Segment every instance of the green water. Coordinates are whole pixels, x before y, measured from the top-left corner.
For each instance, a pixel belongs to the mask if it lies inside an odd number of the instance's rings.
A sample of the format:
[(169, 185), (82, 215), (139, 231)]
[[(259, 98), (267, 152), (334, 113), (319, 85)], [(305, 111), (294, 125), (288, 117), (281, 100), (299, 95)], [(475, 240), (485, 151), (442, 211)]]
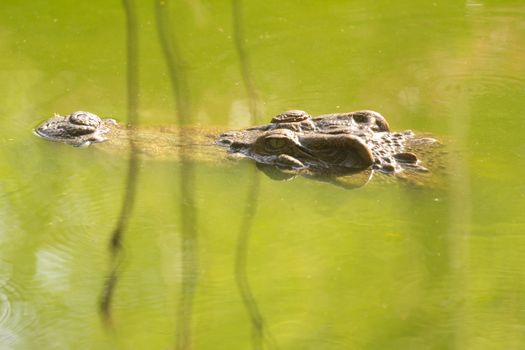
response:
[[(302, 108), (313, 115), (367, 108), (381, 112), (395, 130), (412, 129), (431, 133), (446, 143), (449, 152), (443, 161), (448, 171), (443, 185), (417, 187), (374, 179), (366, 186), (352, 191), (302, 178), (279, 182), (256, 172), (252, 163), (186, 163), (148, 160), (139, 162), (134, 206), (122, 233), (122, 247), (111, 253), (108, 245), (121, 213), (128, 170), (128, 157), (99, 151), (102, 144), (82, 150), (36, 138), (30, 129), (53, 114), (85, 110), (125, 122), (128, 114), (126, 20), (123, 4), (105, 1), (36, 1), (4, 1), (0, 6), (0, 349), (525, 349), (525, 142), (525, 6), (522, 1), (284, 1), (244, 2), (238, 14), (247, 66), (241, 63), (233, 29), (232, 3), (225, 1), (172, 1), (167, 7), (178, 52), (178, 68), (188, 85), (184, 101), (192, 125), (233, 130), (266, 121), (283, 110)], [(137, 1), (139, 115), (141, 125), (176, 124), (177, 106), (158, 34), (154, 1)], [(116, 281), (106, 313), (99, 310), (111, 273)], [(246, 66), (254, 95), (247, 91), (241, 68)]]

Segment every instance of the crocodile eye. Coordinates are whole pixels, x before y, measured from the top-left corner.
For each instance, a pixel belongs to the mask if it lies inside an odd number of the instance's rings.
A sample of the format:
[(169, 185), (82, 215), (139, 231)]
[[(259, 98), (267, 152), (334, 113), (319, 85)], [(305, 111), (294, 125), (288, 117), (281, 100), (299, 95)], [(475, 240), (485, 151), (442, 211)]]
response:
[(269, 131), (258, 137), (257, 139), (250, 148), (256, 152), (260, 152), (267, 155), (272, 155), (284, 153), (288, 153), (296, 148), (298, 141), (297, 137), (293, 131), (286, 129), (278, 129)]
[(266, 140), (266, 144), (268, 148), (273, 149), (280, 149), (286, 146), (287, 143), (285, 139), (281, 138), (269, 138)]

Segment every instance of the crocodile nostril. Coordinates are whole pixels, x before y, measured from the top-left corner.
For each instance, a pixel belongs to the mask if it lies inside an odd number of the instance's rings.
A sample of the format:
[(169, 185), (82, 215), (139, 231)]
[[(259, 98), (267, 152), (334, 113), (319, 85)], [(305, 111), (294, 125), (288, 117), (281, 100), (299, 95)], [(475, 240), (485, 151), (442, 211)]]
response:
[(228, 146), (232, 144), (233, 142), (232, 140), (228, 139), (218, 139), (217, 143), (223, 145)]
[(352, 116), (354, 117), (353, 118), (356, 123), (360, 123), (362, 124), (369, 123), (369, 117), (365, 114), (356, 114)]
[(377, 119), (375, 122), (376, 125), (378, 129), (377, 130), (377, 131), (381, 131), (388, 132), (389, 131), (389, 127), (386, 121)]
[(398, 153), (393, 156), (397, 161), (401, 163), (416, 164), (418, 161), (417, 157), (415, 154), (408, 152), (404, 152), (402, 153)]
[(382, 166), (381, 170), (382, 170), (387, 173), (393, 173), (395, 172), (395, 168), (394, 166), (390, 164), (385, 164), (387, 165)]
[(230, 150), (234, 152), (240, 151), (245, 145), (243, 143), (234, 141), (230, 141)]

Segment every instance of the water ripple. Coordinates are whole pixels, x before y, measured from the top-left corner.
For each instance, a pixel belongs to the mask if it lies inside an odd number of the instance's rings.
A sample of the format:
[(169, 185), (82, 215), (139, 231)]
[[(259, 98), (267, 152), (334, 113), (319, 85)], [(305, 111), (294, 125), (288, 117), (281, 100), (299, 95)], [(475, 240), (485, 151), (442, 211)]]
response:
[(437, 93), (448, 94), (467, 94), (472, 96), (489, 95), (499, 95), (522, 91), (525, 86), (525, 79), (520, 77), (497, 74), (464, 73), (439, 77), (435, 77), (431, 83)]
[(36, 317), (33, 312), (34, 310), (29, 309), (26, 300), (30, 299), (25, 291), (16, 284), (11, 279), (5, 279), (0, 286), (0, 336), (2, 347), (20, 345), (19, 335), (29, 328), (36, 321)]
[(4, 324), (8, 318), (11, 312), (11, 305), (7, 296), (7, 295), (3, 294), (0, 294), (0, 325)]
[(514, 20), (522, 20), (525, 15), (525, 6), (521, 5), (521, 4), (513, 6), (506, 6), (488, 7), (481, 4), (475, 4), (471, 2), (470, 7), (467, 3), (467, 16), (474, 16), (480, 18), (488, 19), (494, 21), (501, 21), (508, 22)]

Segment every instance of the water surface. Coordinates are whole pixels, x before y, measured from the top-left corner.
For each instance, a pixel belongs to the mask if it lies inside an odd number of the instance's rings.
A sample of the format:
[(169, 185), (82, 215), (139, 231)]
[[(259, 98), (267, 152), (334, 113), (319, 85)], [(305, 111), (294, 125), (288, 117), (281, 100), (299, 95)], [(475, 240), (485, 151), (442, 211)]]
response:
[[(138, 70), (136, 110), (140, 126), (178, 124), (182, 103), (185, 123), (201, 128), (236, 129), (264, 122), (284, 110), (302, 108), (313, 115), (366, 108), (382, 112), (394, 130), (412, 129), (433, 134), (447, 145), (447, 154), (441, 161), (448, 171), (440, 185), (416, 186), (375, 176), (368, 185), (352, 191), (303, 178), (279, 182), (258, 173), (252, 163), (139, 160), (134, 205), (121, 233), (122, 245), (111, 253), (110, 241), (122, 211), (122, 203), (127, 189), (128, 155), (104, 152), (101, 145), (81, 150), (35, 138), (30, 129), (53, 114), (85, 110), (126, 123), (128, 112), (127, 32), (124, 7), (119, 3), (100, 2), (32, 1), (30, 5), (13, 2), (0, 4), (0, 146), (0, 342), (5, 349), (164, 349), (168, 348), (221, 349), (519, 349), (525, 345), (525, 272), (523, 261), (525, 250), (525, 165), (523, 140), (525, 99), (525, 6), (518, 1), (440, 1), (421, 5), (409, 1), (249, 2), (174, 1), (160, 6), (169, 19), (169, 45), (175, 43), (177, 79), (184, 78), (183, 99), (177, 104), (173, 81), (158, 33), (158, 14), (154, 0), (137, 3)], [(106, 312), (100, 306), (111, 275), (115, 283)], [(240, 25), (236, 33), (233, 14)]]

